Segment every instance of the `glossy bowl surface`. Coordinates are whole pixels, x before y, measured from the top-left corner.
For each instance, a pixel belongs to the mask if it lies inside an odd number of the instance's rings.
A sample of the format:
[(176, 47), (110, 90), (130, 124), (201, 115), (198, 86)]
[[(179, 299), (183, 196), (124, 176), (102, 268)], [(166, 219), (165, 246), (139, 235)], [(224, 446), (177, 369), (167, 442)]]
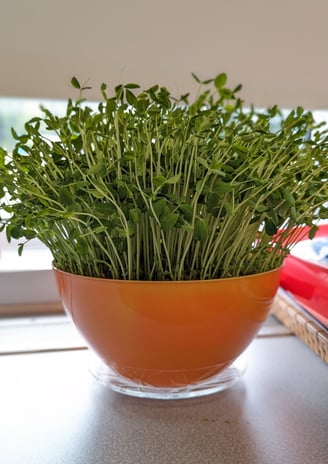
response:
[(172, 282), (155, 282), (114, 280), (94, 278), (74, 275), (55, 269), (55, 275), (62, 300), (65, 308), (91, 348), (110, 369), (124, 377), (141, 384), (159, 387), (177, 387), (201, 381), (214, 376), (235, 360), (245, 349), (254, 337), (267, 316), (279, 283), (280, 269), (251, 276), (217, 280)]

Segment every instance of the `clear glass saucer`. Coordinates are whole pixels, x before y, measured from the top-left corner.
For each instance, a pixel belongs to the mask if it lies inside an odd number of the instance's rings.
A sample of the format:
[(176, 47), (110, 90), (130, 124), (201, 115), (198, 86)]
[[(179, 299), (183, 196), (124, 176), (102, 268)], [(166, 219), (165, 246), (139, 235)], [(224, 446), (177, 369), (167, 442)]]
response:
[(126, 395), (142, 398), (170, 400), (194, 398), (213, 394), (231, 387), (242, 377), (246, 370), (247, 365), (245, 353), (241, 355), (229, 366), (219, 373), (213, 376), (198, 382), (181, 386), (165, 387), (159, 387), (138, 382), (132, 380), (122, 376), (107, 366), (95, 355), (91, 352), (90, 357), (89, 368), (93, 376), (102, 384), (108, 386), (114, 391)]

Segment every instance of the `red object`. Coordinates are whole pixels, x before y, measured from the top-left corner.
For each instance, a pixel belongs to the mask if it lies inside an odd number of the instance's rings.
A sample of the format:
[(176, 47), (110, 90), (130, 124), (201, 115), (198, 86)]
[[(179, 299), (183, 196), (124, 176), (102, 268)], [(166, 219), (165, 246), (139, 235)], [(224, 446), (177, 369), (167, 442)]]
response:
[[(292, 293), (296, 300), (311, 314), (320, 322), (324, 325), (328, 327), (328, 267), (302, 259), (291, 254), (285, 260), (282, 271), (280, 281), (280, 286), (286, 290)], [(314, 238), (323, 237), (328, 237), (328, 224), (320, 226)]]

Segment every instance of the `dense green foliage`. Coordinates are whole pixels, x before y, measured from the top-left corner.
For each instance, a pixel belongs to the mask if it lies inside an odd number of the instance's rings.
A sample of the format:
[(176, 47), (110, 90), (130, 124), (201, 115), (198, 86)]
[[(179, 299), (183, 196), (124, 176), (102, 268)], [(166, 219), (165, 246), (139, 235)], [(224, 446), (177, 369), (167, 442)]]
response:
[[(39, 238), (52, 252), (55, 266), (65, 271), (92, 276), (126, 279), (157, 280), (208, 279), (243, 275), (266, 271), (280, 266), (303, 225), (310, 225), (310, 235), (314, 234), (316, 219), (326, 216), (328, 165), (328, 139), (324, 128), (315, 126), (312, 114), (298, 108), (283, 119), (277, 107), (261, 112), (244, 109), (242, 102), (237, 96), (241, 86), (233, 90), (226, 88), (226, 75), (222, 74), (202, 84), (198, 78), (199, 94), (190, 102), (189, 94), (175, 100), (166, 88), (157, 86), (142, 91), (136, 84), (119, 85), (108, 95), (106, 85), (101, 86), (102, 99), (96, 110), (82, 98), (87, 90), (74, 77), (71, 84), (80, 91), (78, 101), (68, 100), (66, 115), (60, 117), (43, 108), (43, 116), (32, 119), (25, 124), (26, 133), (19, 135), (12, 131), (17, 143), (11, 155), (0, 148), (0, 190), (5, 194), (2, 206), (11, 216), (6, 225), (7, 238)], [(272, 129), (277, 118), (282, 120), (278, 129)]]

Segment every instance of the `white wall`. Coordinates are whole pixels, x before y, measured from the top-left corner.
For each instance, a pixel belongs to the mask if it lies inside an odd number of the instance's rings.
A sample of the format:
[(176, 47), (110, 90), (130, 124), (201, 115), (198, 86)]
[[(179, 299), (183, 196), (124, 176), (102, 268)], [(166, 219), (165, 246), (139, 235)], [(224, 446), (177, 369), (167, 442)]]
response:
[(328, 34), (328, 0), (184, 0), (0, 0), (0, 95), (23, 95), (37, 97), (66, 97), (73, 94), (69, 82), (74, 74), (82, 81), (89, 79), (92, 86), (98, 90), (100, 82), (114, 83), (136, 81), (144, 85), (159, 83), (167, 85), (178, 94), (193, 88), (193, 82), (190, 76), (192, 70), (204, 79), (223, 71), (228, 73), (231, 85), (242, 82), (244, 99), (259, 106), (277, 103), (286, 107), (299, 104), (312, 108), (328, 108), (328, 61), (327, 56)]

